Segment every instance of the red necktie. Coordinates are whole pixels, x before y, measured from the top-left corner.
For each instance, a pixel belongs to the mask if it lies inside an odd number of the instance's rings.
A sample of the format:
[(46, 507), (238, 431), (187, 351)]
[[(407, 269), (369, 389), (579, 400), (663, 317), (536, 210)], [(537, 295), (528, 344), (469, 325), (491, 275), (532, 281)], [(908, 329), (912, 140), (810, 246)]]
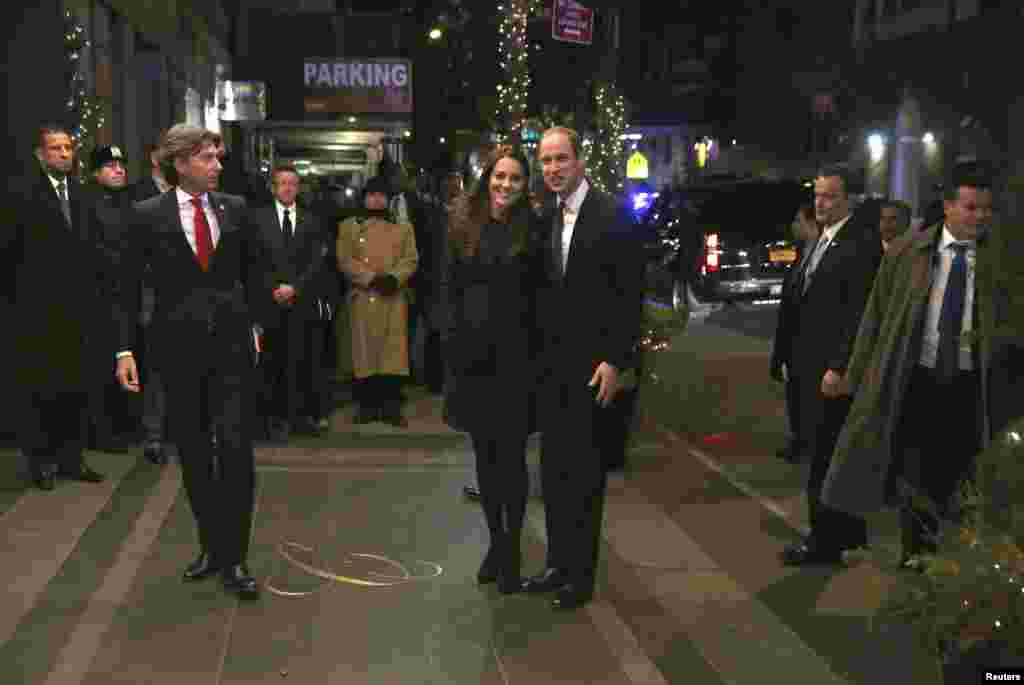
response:
[(213, 250), (213, 247), (210, 227), (202, 205), (201, 197), (193, 197), (191, 200), (195, 208), (195, 216), (194, 223), (197, 259), (201, 267), (205, 272), (208, 268), (209, 260)]

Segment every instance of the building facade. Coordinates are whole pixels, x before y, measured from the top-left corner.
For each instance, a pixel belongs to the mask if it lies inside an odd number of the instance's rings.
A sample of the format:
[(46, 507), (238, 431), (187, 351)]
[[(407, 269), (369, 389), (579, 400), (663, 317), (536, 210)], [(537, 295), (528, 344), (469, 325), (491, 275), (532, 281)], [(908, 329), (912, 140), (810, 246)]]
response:
[[(1024, 109), (1020, 85), (1005, 75), (1007, 49), (1017, 41), (1024, 25), (1024, 7), (1020, 3), (979, 0), (858, 0), (852, 38), (853, 62), (850, 74), (860, 105), (843, 130), (851, 164), (864, 170), (868, 194), (893, 197), (910, 203), (918, 217), (929, 204), (937, 200), (954, 164), (972, 159), (992, 163), (1004, 188), (1024, 173), (1024, 144), (1019, 125)], [(1000, 193), (1002, 211), (1017, 211), (1015, 193)]]

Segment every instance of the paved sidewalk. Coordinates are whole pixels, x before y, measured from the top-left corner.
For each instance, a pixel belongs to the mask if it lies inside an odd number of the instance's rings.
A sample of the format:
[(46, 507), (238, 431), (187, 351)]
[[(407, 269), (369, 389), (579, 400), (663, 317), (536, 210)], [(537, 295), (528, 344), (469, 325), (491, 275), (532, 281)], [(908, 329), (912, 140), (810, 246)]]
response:
[[(898, 636), (871, 633), (865, 616), (878, 593), (874, 576), (863, 569), (797, 571), (780, 567), (775, 554), (796, 533), (764, 503), (786, 501), (785, 489), (763, 488), (770, 471), (693, 455), (689, 446), (645, 421), (637, 431), (626, 471), (610, 478), (597, 601), (577, 613), (554, 613), (540, 596), (502, 596), (473, 582), (487, 539), (478, 507), (461, 499), (460, 487), (473, 476), (468, 440), (441, 425), (439, 399), (414, 394), (408, 432), (375, 423), (354, 430), (343, 407), (334, 417), (331, 436), (258, 449), (259, 480), (251, 568), (268, 587), (257, 603), (239, 604), (211, 582), (185, 585), (178, 574), (196, 551), (193, 526), (176, 467), (154, 468), (135, 454), (89, 454), (89, 461), (110, 477), (102, 486), (63, 482), (53, 494), (26, 489), (8, 473), (0, 485), (0, 670), (5, 684), (71, 685), (229, 683), (520, 685), (578, 683), (615, 685), (936, 682)], [(526, 573), (540, 570), (544, 555), (543, 503), (533, 499), (524, 548)], [(746, 492), (736, 479), (745, 468), (759, 492)]]

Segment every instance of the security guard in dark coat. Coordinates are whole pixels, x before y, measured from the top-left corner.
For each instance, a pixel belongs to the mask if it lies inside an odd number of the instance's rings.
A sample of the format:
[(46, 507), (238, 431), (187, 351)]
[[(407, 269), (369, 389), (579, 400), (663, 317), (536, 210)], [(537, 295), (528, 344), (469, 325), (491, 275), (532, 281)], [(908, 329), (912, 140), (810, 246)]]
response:
[(116, 296), (115, 278), (121, 263), (121, 254), (131, 209), (131, 195), (129, 191), (122, 147), (114, 146), (100, 146), (93, 152), (90, 162), (91, 178), (84, 190), (84, 203), (100, 260), (97, 278), (97, 294), (100, 305), (92, 319), (89, 334), (89, 355), (93, 362), (89, 370), (95, 372), (89, 380), (88, 443), (90, 447), (102, 450), (120, 450), (129, 446), (127, 439), (117, 440), (117, 434), (127, 427), (130, 416), (138, 414), (138, 398), (121, 391), (114, 378), (111, 357), (115, 352), (114, 327), (110, 314), (110, 304)]
[(90, 318), (97, 308), (95, 293), (98, 262), (81, 196), (81, 188), (71, 173), (74, 166), (74, 148), (69, 130), (57, 123), (40, 125), (33, 144), (38, 162), (25, 178), (9, 183), (3, 209), (6, 218), (0, 225), (0, 261), (13, 272), (13, 299), (16, 311), (12, 362), (20, 415), (18, 419), (20, 448), (29, 460), (35, 484), (42, 490), (53, 490), (58, 475), (86, 482), (101, 482), (104, 477), (83, 463), (83, 413), (87, 403), (86, 378), (89, 373), (86, 345)]

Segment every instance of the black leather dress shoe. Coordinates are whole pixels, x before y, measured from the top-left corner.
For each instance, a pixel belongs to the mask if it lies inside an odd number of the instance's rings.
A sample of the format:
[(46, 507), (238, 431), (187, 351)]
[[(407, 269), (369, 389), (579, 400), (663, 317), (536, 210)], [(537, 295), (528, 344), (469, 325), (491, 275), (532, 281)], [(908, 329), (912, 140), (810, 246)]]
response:
[(796, 543), (784, 549), (781, 555), (782, 560), (785, 565), (795, 566), (817, 564), (839, 564), (842, 560), (842, 549), (827, 549), (819, 548), (812, 543), (804, 542)]
[(497, 548), (492, 545), (488, 550), (477, 574), (477, 584), (489, 584), (497, 581), (499, 576), (500, 564), (499, 554)]
[(468, 499), (474, 501), (480, 501), (481, 497), (481, 494), (478, 486), (474, 485), (464, 485), (462, 491), (464, 496)]
[(549, 567), (542, 573), (536, 576), (531, 577), (525, 580), (522, 585), (522, 591), (529, 593), (541, 593), (557, 591), (568, 583), (568, 575), (564, 570), (556, 568)]
[(183, 574), (184, 581), (196, 581), (205, 579), (214, 575), (220, 570), (213, 560), (210, 554), (204, 551), (199, 556), (197, 559), (187, 566)]
[(241, 599), (256, 599), (259, 595), (259, 587), (256, 581), (251, 575), (246, 567), (240, 563), (229, 567), (222, 572), (223, 585), (226, 591), (236, 594)]
[(59, 470), (59, 475), (64, 477), (83, 482), (94, 483), (102, 483), (106, 478), (101, 474), (93, 469), (83, 462), (77, 470), (63, 469)]
[(311, 418), (305, 417), (299, 419), (293, 424), (292, 433), (303, 436), (310, 436), (315, 437), (319, 435), (320, 431), (316, 423)]
[(379, 418), (377, 410), (360, 408), (355, 415), (352, 423), (360, 425), (372, 423)]
[(150, 462), (156, 465), (163, 465), (167, 463), (167, 457), (165, 451), (160, 443), (149, 443), (144, 446), (143, 453), (144, 457)]
[(408, 428), (408, 422), (406, 418), (399, 413), (385, 414), (381, 419), (386, 423), (397, 428)]
[(44, 466), (37, 469), (33, 476), (33, 480), (35, 484), (40, 490), (47, 491), (51, 491), (55, 489), (56, 483), (56, 476), (57, 470), (56, 466)]
[(551, 603), (552, 608), (564, 610), (580, 608), (592, 600), (593, 594), (591, 590), (582, 588), (572, 584), (565, 584), (557, 592)]

